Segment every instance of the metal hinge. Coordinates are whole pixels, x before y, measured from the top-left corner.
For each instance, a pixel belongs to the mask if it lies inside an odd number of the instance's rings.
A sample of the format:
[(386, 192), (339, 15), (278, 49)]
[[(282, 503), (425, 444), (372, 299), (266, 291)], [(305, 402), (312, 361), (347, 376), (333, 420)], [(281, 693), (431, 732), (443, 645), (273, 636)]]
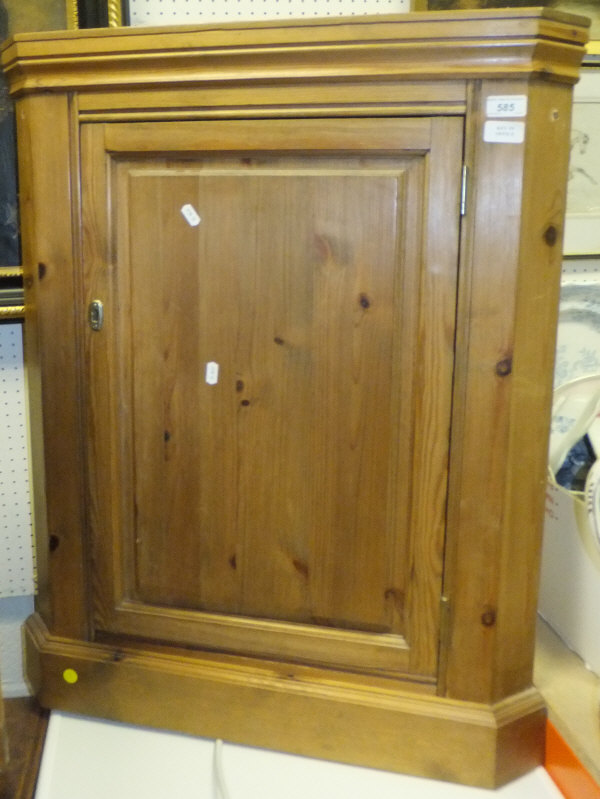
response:
[(467, 165), (463, 163), (462, 170), (461, 186), (460, 197), (460, 214), (462, 218), (466, 215), (467, 205), (467, 193), (468, 177), (469, 169)]

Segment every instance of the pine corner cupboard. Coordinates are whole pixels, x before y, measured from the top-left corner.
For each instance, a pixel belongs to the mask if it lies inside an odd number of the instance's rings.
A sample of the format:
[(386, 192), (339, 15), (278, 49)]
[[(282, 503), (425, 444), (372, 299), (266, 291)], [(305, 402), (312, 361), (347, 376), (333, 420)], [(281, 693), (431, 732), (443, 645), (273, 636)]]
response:
[(536, 600), (572, 94), (587, 37), (587, 20), (538, 8), (273, 23), (17, 34), (3, 48), (3, 64), (16, 105), (39, 583), (37, 610), (26, 625), (27, 671), (43, 706), (491, 788), (542, 762), (546, 710), (532, 682)]

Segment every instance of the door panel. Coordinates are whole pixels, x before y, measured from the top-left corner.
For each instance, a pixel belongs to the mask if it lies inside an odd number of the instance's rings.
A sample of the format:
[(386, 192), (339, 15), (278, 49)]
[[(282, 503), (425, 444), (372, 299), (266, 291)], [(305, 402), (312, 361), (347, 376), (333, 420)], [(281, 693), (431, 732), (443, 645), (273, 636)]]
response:
[(458, 202), (462, 127), (459, 119), (307, 120), (96, 125), (83, 126), (84, 299), (103, 301), (106, 319), (101, 331), (85, 330), (86, 416), (92, 445), (88, 454), (89, 524), (96, 572), (94, 625), (98, 633), (120, 633), (239, 653), (433, 678), (436, 668), (451, 390), (458, 236)]

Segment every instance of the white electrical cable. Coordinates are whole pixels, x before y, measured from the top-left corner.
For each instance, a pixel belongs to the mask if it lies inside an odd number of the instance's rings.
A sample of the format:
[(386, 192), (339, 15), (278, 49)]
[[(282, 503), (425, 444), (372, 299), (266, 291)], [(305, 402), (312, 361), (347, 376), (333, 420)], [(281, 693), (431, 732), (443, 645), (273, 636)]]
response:
[(216, 739), (213, 752), (213, 765), (216, 789), (217, 793), (217, 799), (230, 799), (230, 795), (227, 786), (224, 773), (222, 757), (223, 745), (223, 741), (220, 739)]

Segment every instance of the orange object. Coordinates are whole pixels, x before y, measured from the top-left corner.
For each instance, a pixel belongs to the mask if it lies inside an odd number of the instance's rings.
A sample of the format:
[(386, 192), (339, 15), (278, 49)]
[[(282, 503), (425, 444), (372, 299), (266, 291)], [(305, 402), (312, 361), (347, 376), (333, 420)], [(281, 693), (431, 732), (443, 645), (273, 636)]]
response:
[(567, 744), (551, 722), (547, 722), (546, 733), (546, 748), (545, 767), (550, 776), (567, 799), (600, 799), (600, 787)]

